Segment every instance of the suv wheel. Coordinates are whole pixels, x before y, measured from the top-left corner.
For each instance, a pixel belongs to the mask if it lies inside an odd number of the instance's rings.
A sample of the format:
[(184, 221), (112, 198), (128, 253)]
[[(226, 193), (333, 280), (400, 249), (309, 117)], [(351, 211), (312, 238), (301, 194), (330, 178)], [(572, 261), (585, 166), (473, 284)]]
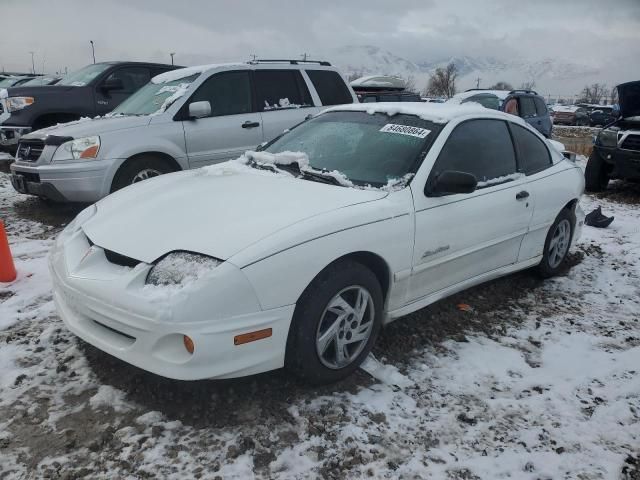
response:
[(545, 241), (544, 248), (543, 257), (538, 267), (538, 273), (544, 278), (555, 276), (560, 270), (568, 254), (573, 234), (575, 223), (575, 216), (572, 211), (565, 208), (559, 214), (549, 230)]
[(320, 384), (335, 382), (350, 375), (362, 362), (370, 352), (381, 326), (382, 321), (383, 299), (382, 289), (375, 275), (367, 268), (361, 264), (353, 261), (344, 261), (329, 267), (319, 274), (304, 291), (296, 306), (289, 334), (285, 359), (285, 367), (309, 383)]
[(130, 185), (157, 176), (174, 171), (174, 169), (165, 159), (149, 155), (142, 155), (133, 160), (127, 161), (117, 172), (112, 183), (111, 189), (111, 193)]
[(609, 175), (608, 175), (606, 162), (602, 158), (599, 152), (594, 149), (589, 157), (585, 171), (585, 189), (589, 192), (599, 192), (605, 190), (609, 182)]

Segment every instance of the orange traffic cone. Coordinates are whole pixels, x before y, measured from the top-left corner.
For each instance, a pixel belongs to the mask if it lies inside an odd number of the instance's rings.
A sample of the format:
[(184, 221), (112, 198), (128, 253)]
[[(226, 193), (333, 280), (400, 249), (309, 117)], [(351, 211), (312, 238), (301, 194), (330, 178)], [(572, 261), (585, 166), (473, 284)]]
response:
[(17, 274), (11, 253), (3, 223), (0, 219), (0, 282), (11, 282), (15, 280), (17, 276)]

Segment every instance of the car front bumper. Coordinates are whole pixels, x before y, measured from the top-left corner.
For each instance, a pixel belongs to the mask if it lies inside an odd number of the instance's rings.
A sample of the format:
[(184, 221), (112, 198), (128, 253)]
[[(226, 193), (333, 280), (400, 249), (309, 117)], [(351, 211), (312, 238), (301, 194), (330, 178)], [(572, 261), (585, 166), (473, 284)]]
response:
[[(173, 318), (172, 305), (144, 294), (144, 280), (151, 266), (143, 263), (130, 270), (105, 261), (103, 250), (91, 245), (80, 229), (66, 242), (57, 242), (49, 257), (49, 267), (53, 281), (54, 299), (59, 314), (70, 331), (101, 350), (128, 363), (158, 375), (179, 380), (193, 380), (211, 378), (230, 378), (250, 375), (283, 367), (288, 332), (295, 305), (262, 311), (258, 308), (253, 312), (227, 316), (216, 312), (215, 304), (208, 305), (209, 320), (190, 322), (182, 318)], [(271, 337), (235, 346), (235, 336), (270, 328), (272, 333)], [(187, 351), (182, 342), (185, 334), (193, 340), (195, 347), (193, 355)]]
[(640, 151), (636, 150), (630, 150), (618, 148), (609, 148), (598, 146), (596, 148), (604, 161), (613, 166), (609, 175), (613, 178), (640, 180)]
[(31, 132), (31, 127), (11, 126), (2, 125), (0, 128), (0, 146), (5, 150), (13, 150), (18, 144), (21, 137), (26, 134)]
[(28, 165), (24, 162), (13, 163), (10, 168), (12, 174), (11, 181), (14, 188), (21, 193), (35, 195), (59, 202), (75, 202), (92, 203), (100, 199), (108, 192), (107, 179), (112, 168), (112, 162), (108, 160), (67, 163), (59, 163), (34, 166)]

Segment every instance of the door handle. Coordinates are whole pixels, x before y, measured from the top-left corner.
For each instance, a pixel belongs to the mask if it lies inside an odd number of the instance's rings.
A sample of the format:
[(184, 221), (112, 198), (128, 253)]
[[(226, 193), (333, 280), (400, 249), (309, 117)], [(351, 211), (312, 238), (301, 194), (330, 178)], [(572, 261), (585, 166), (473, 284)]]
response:
[(528, 198), (530, 194), (526, 191), (521, 191), (515, 195), (517, 200), (522, 200)]
[(242, 124), (242, 128), (254, 128), (259, 126), (260, 124), (259, 122), (255, 122), (247, 121)]

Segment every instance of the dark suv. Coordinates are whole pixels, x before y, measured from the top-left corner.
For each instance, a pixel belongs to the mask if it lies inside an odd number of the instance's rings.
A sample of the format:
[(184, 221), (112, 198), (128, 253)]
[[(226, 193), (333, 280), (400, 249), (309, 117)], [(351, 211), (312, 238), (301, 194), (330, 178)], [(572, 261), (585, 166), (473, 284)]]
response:
[(451, 98), (448, 102), (453, 103), (462, 103), (473, 102), (478, 103), (485, 107), (518, 115), (547, 138), (551, 137), (553, 124), (544, 99), (533, 90), (514, 90), (510, 91), (502, 90), (470, 89)]
[(0, 148), (6, 151), (15, 152), (21, 136), (32, 131), (86, 117), (94, 117), (108, 113), (158, 74), (181, 67), (163, 64), (136, 62), (107, 62), (89, 65), (66, 76), (54, 85), (48, 86), (24, 86), (8, 88), (6, 98), (0, 98)]
[(587, 191), (596, 192), (604, 190), (608, 184), (609, 180), (614, 178), (632, 180), (640, 180), (640, 80), (622, 84), (617, 86), (619, 98), (619, 118), (599, 132), (595, 140), (593, 151), (588, 161), (585, 172), (585, 185)]

